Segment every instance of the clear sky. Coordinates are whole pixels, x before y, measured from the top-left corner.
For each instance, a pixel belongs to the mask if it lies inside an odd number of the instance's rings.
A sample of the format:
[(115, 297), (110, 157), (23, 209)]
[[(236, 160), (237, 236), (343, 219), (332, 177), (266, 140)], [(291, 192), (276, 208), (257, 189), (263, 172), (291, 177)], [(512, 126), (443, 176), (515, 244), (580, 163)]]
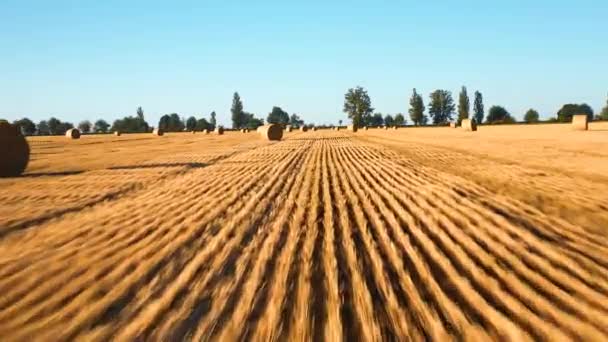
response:
[(342, 113), (343, 97), (348, 88), (360, 85), (368, 90), (376, 111), (384, 113), (407, 113), (409, 97), (414, 86), (424, 95), (425, 105), (431, 91), (437, 88), (451, 90), (455, 99), (461, 86), (467, 85), (470, 96), (477, 89), (484, 94), (486, 109), (495, 104), (502, 105), (519, 119), (529, 107), (536, 108), (543, 118), (554, 114), (562, 104), (587, 102), (597, 113), (605, 103), (608, 90), (608, 0), (410, 1), (157, 1), (48, 1), (2, 0), (0, 4), (0, 116), (12, 120), (26, 116), (36, 121), (54, 116), (75, 123), (103, 118), (110, 122), (126, 115), (134, 115), (137, 106), (143, 106), (150, 125), (156, 125), (161, 114), (176, 112), (183, 116), (207, 117), (215, 109), (220, 123), (229, 124), (232, 92), (239, 91), (246, 110), (264, 118), (274, 105), (299, 114), (308, 122), (331, 123), (347, 117)]

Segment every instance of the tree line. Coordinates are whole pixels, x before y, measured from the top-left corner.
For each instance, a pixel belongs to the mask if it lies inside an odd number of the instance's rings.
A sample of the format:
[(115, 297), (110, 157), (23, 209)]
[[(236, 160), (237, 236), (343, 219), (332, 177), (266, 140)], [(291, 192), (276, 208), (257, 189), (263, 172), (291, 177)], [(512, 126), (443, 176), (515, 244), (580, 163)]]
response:
[[(459, 93), (457, 106), (449, 90), (438, 89), (430, 93), (429, 98), (428, 111), (425, 106), (423, 98), (414, 87), (409, 100), (410, 107), (408, 111), (410, 118), (415, 126), (426, 125), (430, 123), (434, 125), (446, 125), (453, 121), (459, 124), (464, 119), (472, 119), (479, 123), (493, 124), (510, 123), (516, 123), (515, 118), (504, 107), (496, 105), (491, 107), (486, 114), (481, 91), (475, 91), (472, 111), (467, 89), (464, 85)], [(397, 114), (394, 118), (390, 115), (384, 116), (380, 113), (374, 113), (369, 94), (364, 88), (359, 86), (348, 89), (345, 95), (343, 111), (356, 127), (369, 126), (400, 126), (406, 123), (402, 114)], [(594, 115), (593, 109), (588, 104), (565, 104), (549, 122), (570, 122), (574, 114), (587, 114), (589, 120), (608, 120), (608, 98), (606, 104), (599, 115)], [(530, 123), (539, 122), (539, 113), (533, 109), (529, 109), (524, 116), (524, 122)]]
[[(231, 110), (232, 129), (240, 129), (244, 128), (255, 129), (264, 124), (264, 120), (255, 116), (254, 114), (244, 111), (244, 105), (238, 92), (233, 93), (233, 98)], [(306, 123), (295, 113), (290, 115), (280, 107), (274, 106), (265, 119), (267, 123), (286, 125), (290, 125), (297, 127), (303, 126)]]

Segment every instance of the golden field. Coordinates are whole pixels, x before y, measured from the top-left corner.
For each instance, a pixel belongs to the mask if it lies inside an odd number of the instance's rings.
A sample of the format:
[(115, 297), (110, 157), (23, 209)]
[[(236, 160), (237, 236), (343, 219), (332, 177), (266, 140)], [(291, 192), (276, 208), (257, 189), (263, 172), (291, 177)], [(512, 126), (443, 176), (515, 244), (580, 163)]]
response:
[(226, 132), (223, 136), (174, 132), (157, 138), (150, 134), (87, 136), (75, 141), (60, 137), (29, 137), (32, 156), (24, 177), (0, 179), (0, 334), (3, 340), (217, 340), (221, 341), (380, 340), (571, 340), (602, 341), (608, 337), (608, 123), (591, 123), (589, 132), (572, 131), (568, 125), (482, 126), (474, 133), (451, 128), (404, 128), (397, 130), (287, 132), (280, 142), (263, 141), (257, 133)]

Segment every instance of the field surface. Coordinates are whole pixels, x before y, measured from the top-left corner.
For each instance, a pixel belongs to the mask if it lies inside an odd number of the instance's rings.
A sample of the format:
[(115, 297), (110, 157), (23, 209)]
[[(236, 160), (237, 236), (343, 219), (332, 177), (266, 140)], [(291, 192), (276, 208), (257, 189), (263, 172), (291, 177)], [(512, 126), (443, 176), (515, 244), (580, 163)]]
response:
[(117, 340), (216, 340), (220, 341), (381, 340), (549, 340), (607, 341), (608, 335), (608, 125), (592, 124), (589, 132), (573, 132), (567, 125), (482, 127), (475, 134), (447, 128), (409, 128), (393, 130), (291, 132), (280, 142), (263, 141), (256, 133), (227, 132), (224, 136), (176, 133), (157, 138), (150, 135), (84, 136), (76, 142), (60, 137), (31, 138), (32, 159), (24, 177), (0, 179), (0, 335), (4, 341)]

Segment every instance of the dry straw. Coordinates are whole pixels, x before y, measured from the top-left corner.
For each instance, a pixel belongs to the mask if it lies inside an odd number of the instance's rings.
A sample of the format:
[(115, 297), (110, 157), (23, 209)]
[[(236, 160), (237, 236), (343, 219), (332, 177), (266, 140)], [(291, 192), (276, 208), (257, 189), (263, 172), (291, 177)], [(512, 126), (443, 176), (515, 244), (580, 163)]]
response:
[(318, 128), (313, 126), (312, 129), (312, 131), (316, 131), (317, 129)]
[(347, 131), (348, 130), (352, 132), (357, 132), (357, 126), (353, 125), (348, 125), (347, 127)]
[(206, 134), (210, 134), (210, 130), (209, 129), (205, 129), (204, 132)]
[(301, 126), (300, 129), (301, 132), (305, 132), (309, 129), (305, 126)]
[(475, 121), (470, 119), (463, 119), (461, 123), (461, 127), (462, 127), (464, 131), (477, 131), (477, 125)]
[(0, 177), (11, 177), (20, 176), (26, 168), (29, 161), (30, 151), (29, 145), (25, 138), (21, 133), (20, 128), (5, 121), (0, 119)]
[(368, 126), (364, 126), (364, 128), (363, 129), (367, 131), (369, 128)]
[(282, 139), (283, 134), (283, 130), (280, 124), (269, 124), (260, 127), (259, 130), (260, 135), (265, 139), (269, 140), (273, 140), (277, 141)]
[(449, 126), (451, 127), (449, 128), (456, 128), (457, 127), (456, 122), (450, 122)]
[(393, 130), (398, 130), (398, 126), (393, 126)]
[(114, 134), (116, 136), (121, 136), (121, 132), (119, 131), (115, 131)]
[(573, 115), (572, 120), (572, 128), (575, 130), (584, 130), (584, 131), (588, 130), (588, 116), (585, 114), (576, 114), (578, 115)]
[(223, 135), (224, 133), (224, 128), (220, 126), (218, 126), (214, 131), (215, 134), (219, 135)]
[(79, 139), (81, 134), (79, 130), (75, 128), (74, 128), (67, 130), (65, 136), (70, 139)]
[(159, 128), (155, 128), (153, 131), (153, 135), (158, 136), (162, 136), (164, 135), (164, 131), (163, 130)]
[(286, 125), (285, 127), (285, 131), (287, 132), (291, 132), (292, 130), (292, 126), (290, 125)]

